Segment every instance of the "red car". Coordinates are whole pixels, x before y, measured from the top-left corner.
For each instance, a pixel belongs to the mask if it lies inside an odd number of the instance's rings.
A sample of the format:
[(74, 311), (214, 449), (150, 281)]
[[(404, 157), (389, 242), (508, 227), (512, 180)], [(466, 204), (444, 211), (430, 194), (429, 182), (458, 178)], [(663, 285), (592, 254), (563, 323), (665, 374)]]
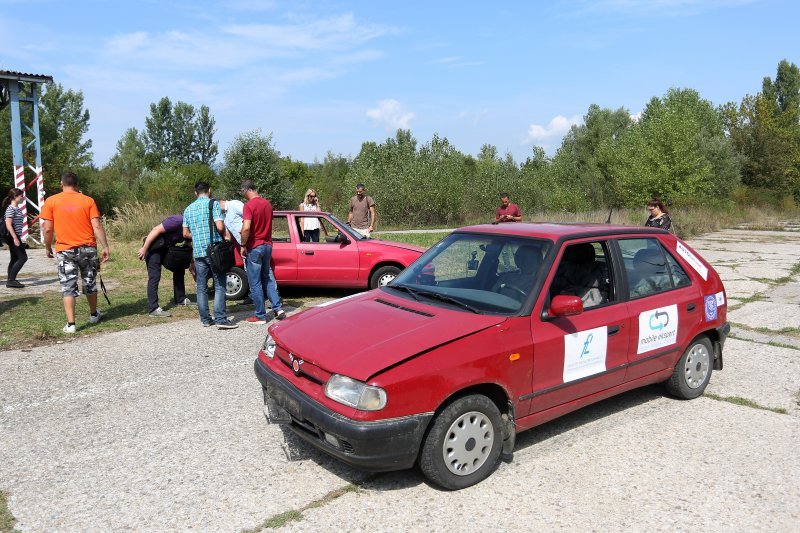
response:
[(683, 241), (660, 229), (599, 225), (505, 224), (465, 227), (447, 236), (386, 286), (306, 311), (272, 325), (255, 362), (255, 372), (263, 388), (267, 415), (318, 448), (354, 466), (377, 471), (404, 469), (417, 464), (427, 479), (447, 489), (460, 489), (481, 481), (494, 470), (502, 453), (512, 453), (516, 434), (581, 407), (637, 387), (662, 382), (671, 394), (688, 400), (702, 394), (714, 370), (722, 369), (722, 349), (730, 328), (726, 320), (726, 296), (722, 282), (712, 267)]
[[(271, 264), (279, 287), (294, 286), (304, 286), (367, 289), (375, 288), (391, 281), (426, 250), (422, 247), (401, 243), (366, 238), (329, 213), (313, 213), (298, 211), (275, 211), (273, 217), (273, 247)], [(243, 299), (248, 293), (249, 287), (241, 256), (236, 252), (237, 265), (227, 275), (226, 292), (227, 299)], [(302, 218), (316, 217), (320, 224), (320, 242), (302, 242)]]

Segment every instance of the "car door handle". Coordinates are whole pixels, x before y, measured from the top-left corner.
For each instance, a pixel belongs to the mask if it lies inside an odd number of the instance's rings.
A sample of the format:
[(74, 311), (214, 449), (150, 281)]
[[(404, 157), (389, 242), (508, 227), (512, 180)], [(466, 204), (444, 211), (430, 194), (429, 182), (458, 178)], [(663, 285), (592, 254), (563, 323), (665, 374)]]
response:
[(687, 306), (687, 311), (691, 312), (695, 310), (695, 304), (693, 303), (689, 303)]
[(609, 326), (608, 329), (607, 334), (608, 336), (612, 336), (618, 333), (620, 329), (620, 326), (616, 325), (614, 326)]
[(314, 255), (314, 251), (308, 250), (304, 251), (305, 256), (306, 255), (310, 255), (308, 256)]

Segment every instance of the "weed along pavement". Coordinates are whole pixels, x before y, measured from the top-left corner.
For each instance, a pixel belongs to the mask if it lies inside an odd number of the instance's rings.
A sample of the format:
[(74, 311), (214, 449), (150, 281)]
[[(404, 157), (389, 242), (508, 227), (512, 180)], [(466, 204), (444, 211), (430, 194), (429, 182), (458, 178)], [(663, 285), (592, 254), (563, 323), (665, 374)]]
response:
[(723, 230), (689, 242), (718, 269), (726, 284), (732, 331), (724, 353), (725, 369), (714, 373), (705, 396), (688, 402), (670, 398), (656, 385), (614, 397), (519, 435), (512, 462), (504, 462), (485, 482), (458, 492), (443, 492), (424, 483), (416, 471), (371, 475), (348, 467), (283, 434), (280, 428), (263, 420), (261, 391), (251, 366), (266, 328), (244, 325), (230, 332), (201, 327), (198, 320), (176, 320), (148, 327), (76, 339), (62, 344), (0, 353), (0, 485), (20, 531), (202, 530), (237, 531), (279, 527), (286, 531), (479, 530), (633, 530), (796, 531), (800, 526), (800, 268), (800, 231)]

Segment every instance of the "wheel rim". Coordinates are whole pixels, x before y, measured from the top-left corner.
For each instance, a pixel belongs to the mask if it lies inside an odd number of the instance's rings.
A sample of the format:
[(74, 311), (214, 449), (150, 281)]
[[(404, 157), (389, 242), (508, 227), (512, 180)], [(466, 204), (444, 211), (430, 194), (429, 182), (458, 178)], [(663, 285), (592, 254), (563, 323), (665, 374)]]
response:
[(471, 474), (479, 470), (486, 462), (491, 452), (494, 440), (494, 429), (491, 421), (484, 413), (473, 411), (464, 414), (455, 420), (448, 430), (443, 445), (443, 459), (449, 471), (456, 475), (463, 476)]
[(381, 286), (385, 286), (396, 278), (396, 274), (391, 273), (387, 273), (380, 277), (378, 285)]
[(701, 386), (707, 377), (710, 367), (710, 355), (708, 350), (705, 345), (699, 343), (692, 346), (687, 355), (684, 370), (686, 383), (690, 388), (695, 389)]
[(226, 291), (228, 295), (232, 295), (237, 294), (241, 290), (242, 286), (242, 281), (240, 277), (234, 274), (228, 273), (226, 280)]

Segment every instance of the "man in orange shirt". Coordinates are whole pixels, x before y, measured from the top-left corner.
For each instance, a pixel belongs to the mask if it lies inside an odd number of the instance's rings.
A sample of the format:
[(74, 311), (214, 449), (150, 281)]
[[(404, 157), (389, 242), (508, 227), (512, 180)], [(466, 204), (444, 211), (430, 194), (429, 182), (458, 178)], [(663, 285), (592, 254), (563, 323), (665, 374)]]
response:
[(67, 321), (67, 325), (63, 328), (64, 333), (75, 333), (75, 307), (78, 290), (78, 273), (82, 279), (83, 289), (90, 306), (89, 323), (97, 323), (100, 319), (101, 313), (97, 307), (97, 287), (96, 278), (99, 267), (97, 248), (97, 240), (102, 246), (102, 263), (108, 262), (109, 256), (109, 248), (97, 205), (91, 197), (84, 195), (78, 191), (78, 178), (74, 173), (68, 172), (61, 176), (61, 186), (62, 192), (47, 199), (42, 208), (40, 215), (43, 224), (44, 240), (47, 257), (53, 257), (52, 243), (55, 229), (58, 273)]

